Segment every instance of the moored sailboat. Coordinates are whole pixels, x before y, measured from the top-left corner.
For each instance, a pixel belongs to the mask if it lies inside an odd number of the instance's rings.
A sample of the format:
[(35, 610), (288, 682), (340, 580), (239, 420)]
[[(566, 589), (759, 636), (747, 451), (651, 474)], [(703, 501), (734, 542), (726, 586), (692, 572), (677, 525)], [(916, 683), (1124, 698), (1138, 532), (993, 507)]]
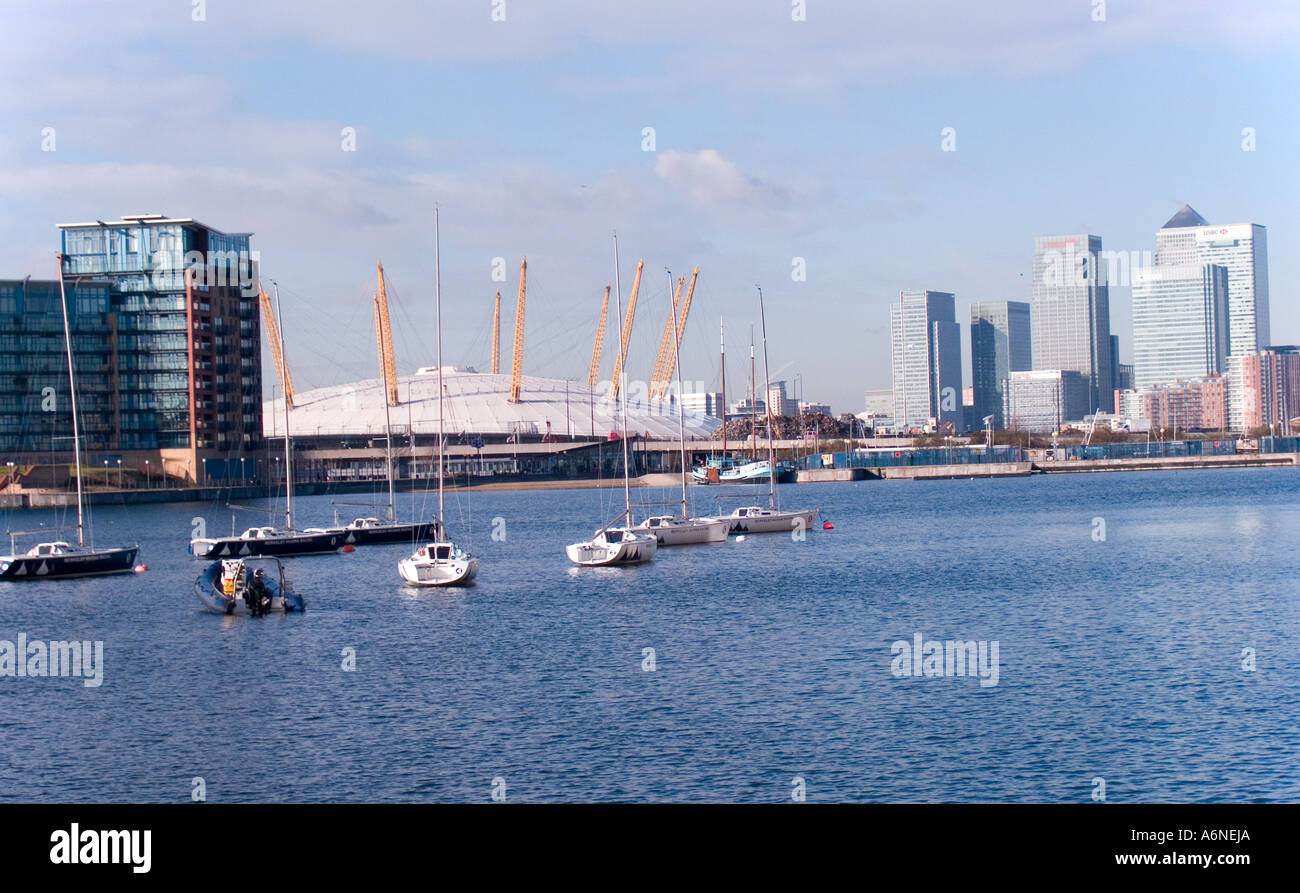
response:
[[(281, 392), (284, 396), (285, 428), (285, 529), (281, 530), (266, 526), (248, 528), (241, 535), (221, 538), (196, 537), (190, 541), (190, 552), (197, 559), (211, 559), (256, 556), (297, 556), (322, 554), (335, 551), (345, 543), (341, 534), (317, 528), (300, 532), (294, 530), (292, 510), (294, 472), (289, 417), (290, 402), (286, 366), (281, 365)], [(276, 313), (279, 314), (278, 286), (274, 284)], [(283, 338), (283, 325), (281, 318), (277, 336)], [(283, 355), (283, 346), (281, 342), (278, 348)]]
[[(614, 521), (597, 531), (590, 540), (568, 545), (565, 551), (572, 563), (582, 566), (600, 566), (637, 564), (653, 560), (658, 548), (658, 538), (653, 534), (634, 530), (630, 494), (628, 437), (626, 402), (626, 388), (619, 387), (621, 417), (621, 441), (623, 453), (623, 470), (624, 510)], [(615, 233), (614, 242), (616, 309), (619, 318), (623, 318), (617, 237)], [(626, 361), (624, 338), (620, 335), (617, 368), (621, 376)], [(624, 322), (624, 328), (630, 330), (630, 311), (629, 320)], [(633, 297), (640, 277), (638, 268), (637, 282), (633, 289)], [(617, 526), (626, 519), (628, 526)]]
[(60, 298), (68, 367), (70, 407), (73, 427), (74, 461), (77, 500), (76, 547), (62, 540), (38, 543), (23, 554), (18, 554), (15, 537), (26, 534), (49, 533), (50, 529), (27, 531), (10, 531), (11, 554), (0, 558), (0, 580), (26, 580), (66, 578), (130, 572), (137, 569), (135, 562), (139, 546), (99, 549), (86, 546), (79, 426), (75, 373), (66, 295), (63, 277), (63, 257), (58, 255)]
[[(735, 509), (731, 514), (718, 518), (729, 525), (729, 532), (739, 534), (769, 532), (786, 532), (807, 530), (815, 524), (819, 515), (818, 509), (783, 510), (779, 507), (776, 488), (776, 475), (769, 474), (769, 505), (765, 508), (758, 506), (746, 506)], [(765, 392), (770, 394), (770, 384), (765, 321), (762, 292), (760, 287), (758, 292), (762, 332), (762, 341), (765, 375)], [(767, 464), (770, 469), (779, 467), (776, 460), (772, 429), (773, 423), (770, 401), (765, 401), (767, 428), (768, 452)]]
[(435, 206), (435, 303), (439, 406), (438, 458), (438, 519), (433, 525), (434, 541), (421, 546), (410, 557), (399, 562), (398, 571), (403, 580), (412, 585), (423, 586), (463, 585), (472, 581), (478, 572), (479, 560), (446, 538), (442, 520), (444, 512), (445, 417), (444, 412), (445, 394), (442, 379), (443, 372), (441, 328), (440, 257), (439, 213)]

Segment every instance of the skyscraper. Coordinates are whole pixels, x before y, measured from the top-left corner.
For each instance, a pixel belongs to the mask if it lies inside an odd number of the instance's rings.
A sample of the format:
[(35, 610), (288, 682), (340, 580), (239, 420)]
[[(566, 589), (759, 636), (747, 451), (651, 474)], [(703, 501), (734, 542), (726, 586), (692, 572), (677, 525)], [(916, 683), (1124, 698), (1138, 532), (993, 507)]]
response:
[(1157, 233), (1156, 266), (1194, 263), (1220, 265), (1227, 269), (1228, 353), (1233, 356), (1248, 354), (1267, 347), (1270, 341), (1269, 303), (1266, 229), (1263, 225), (1243, 223), (1220, 226), (1211, 225), (1186, 204)]
[(1092, 408), (1113, 412), (1113, 393), (1108, 285), (1101, 255), (1102, 239), (1094, 234), (1056, 235), (1035, 238), (1031, 321), (1033, 365), (1034, 370), (1072, 370), (1080, 372), (1088, 382), (1089, 400)]
[(922, 427), (933, 417), (941, 425), (951, 422), (955, 428), (962, 425), (960, 328), (955, 318), (955, 298), (953, 294), (926, 290), (903, 290), (898, 303), (891, 305), (891, 340), (892, 374), (896, 424), (910, 428)]
[(1229, 273), (1224, 266), (1193, 262), (1180, 264), (1165, 264), (1134, 271), (1132, 288), (1134, 345), (1134, 386), (1138, 388), (1226, 372), (1229, 347), (1228, 316)]
[(996, 428), (1005, 427), (1004, 411), (1005, 385), (1012, 371), (1032, 370), (1031, 306), (1023, 301), (973, 302), (970, 314), (970, 342), (973, 384), (973, 423), (979, 427), (983, 418), (992, 414)]

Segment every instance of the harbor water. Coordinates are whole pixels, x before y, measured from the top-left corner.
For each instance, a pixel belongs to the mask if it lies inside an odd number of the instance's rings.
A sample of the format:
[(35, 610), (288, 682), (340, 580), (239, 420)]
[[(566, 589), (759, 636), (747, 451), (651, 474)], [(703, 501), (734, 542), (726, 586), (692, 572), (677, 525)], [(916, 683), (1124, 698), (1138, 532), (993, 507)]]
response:
[[(140, 543), (144, 574), (56, 582), (0, 584), (0, 640), (102, 641), (102, 685), (75, 678), (0, 676), (0, 801), (188, 802), (198, 789), (209, 802), (468, 801), (725, 801), (987, 801), (1110, 802), (1300, 800), (1300, 469), (1242, 470), (1035, 476), (1009, 479), (788, 485), (779, 488), (783, 507), (816, 507), (835, 528), (660, 550), (656, 562), (634, 568), (576, 569), (563, 552), (620, 510), (622, 491), (575, 490), (449, 493), (446, 515), (451, 534), (483, 559), (475, 586), (420, 591), (401, 585), (395, 566), (411, 549), (402, 544), (285, 561), (289, 577), (308, 603), (306, 614), (252, 618), (204, 614), (192, 587), (203, 566), (185, 552), (200, 517), (211, 536), (230, 530), (230, 510), (220, 503), (97, 508), (92, 518), (96, 545)], [(980, 642), (995, 674), (917, 674), (895, 643)], [(332, 522), (330, 496), (295, 501), (299, 527)], [(12, 511), (3, 518), (10, 529), (63, 520), (52, 512)], [(399, 515), (431, 516), (432, 496), (400, 496)], [(695, 510), (712, 513), (719, 487), (692, 489)], [(637, 490), (633, 498), (673, 499), (672, 491)], [(271, 522), (245, 513), (239, 527)]]

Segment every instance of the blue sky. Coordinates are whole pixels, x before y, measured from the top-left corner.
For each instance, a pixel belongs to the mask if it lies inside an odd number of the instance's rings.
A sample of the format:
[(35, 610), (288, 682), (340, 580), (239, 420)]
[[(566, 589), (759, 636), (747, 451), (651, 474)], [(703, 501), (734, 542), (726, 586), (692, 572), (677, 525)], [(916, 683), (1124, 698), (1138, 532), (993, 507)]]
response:
[[(529, 255), (528, 373), (585, 379), (603, 285), (612, 277), (609, 231), (620, 231), (625, 296), (637, 258), (647, 261), (629, 374), (647, 378), (667, 310), (666, 273), (703, 268), (683, 353), (685, 378), (717, 386), (717, 317), (728, 317), (731, 392), (737, 392), (757, 283), (765, 287), (773, 372), (802, 375), (807, 396), (858, 411), (863, 389), (889, 384), (888, 307), (902, 287), (955, 291), (962, 321), (972, 300), (1027, 299), (1033, 236), (1053, 232), (1097, 232), (1110, 250), (1152, 250), (1156, 228), (1186, 201), (1213, 223), (1254, 221), (1268, 226), (1274, 343), (1299, 342), (1295, 85), (1300, 12), (1293, 3), (1107, 2), (1106, 21), (1093, 21), (1093, 0), (1007, 0), (996, 4), (807, 2), (807, 21), (793, 22), (789, 0), (665, 1), (633, 11), (573, 0), (507, 0), (505, 22), (492, 21), (493, 0), (291, 4), (209, 0), (195, 22), (193, 0), (144, 0), (130, 8), (95, 2), (9, 5), (0, 47), (9, 63), (0, 90), (0, 276), (52, 275), (57, 223), (153, 211), (196, 218), (226, 231), (253, 230), (265, 274), (281, 283), (294, 377), (301, 389), (375, 374), (369, 303), (375, 259), (382, 258), (395, 289), (399, 365), (404, 372), (432, 361), (432, 204), (442, 207), (446, 360), (486, 367), (493, 292), (502, 288), (509, 330), (520, 255)], [(1128, 288), (1112, 290), (1112, 327), (1131, 356)], [(357, 152), (341, 151), (341, 128), (357, 127)], [(509, 282), (491, 281), (492, 258), (506, 257)], [(956, 127), (956, 152), (940, 151), (942, 128)], [(806, 258), (807, 281), (791, 281), (792, 258)], [(55, 127), (57, 150), (42, 152), (41, 128)], [(656, 152), (642, 152), (642, 127), (656, 128)], [(1256, 151), (1242, 152), (1242, 128), (1255, 128)]]

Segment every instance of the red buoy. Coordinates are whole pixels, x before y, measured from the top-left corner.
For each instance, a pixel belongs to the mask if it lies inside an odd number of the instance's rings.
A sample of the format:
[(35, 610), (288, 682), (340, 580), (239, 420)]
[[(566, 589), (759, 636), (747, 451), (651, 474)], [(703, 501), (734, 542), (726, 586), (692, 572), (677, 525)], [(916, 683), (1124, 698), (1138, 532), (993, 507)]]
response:
[(833, 523), (827, 521), (823, 523), (823, 530), (833, 530), (834, 528)]
[(146, 571), (149, 569), (147, 565), (143, 564), (138, 564), (134, 566), (133, 571), (136, 573), (141, 573)]
[(355, 551), (355, 545), (348, 543), (350, 544), (345, 544), (342, 548), (343, 553), (351, 553)]

